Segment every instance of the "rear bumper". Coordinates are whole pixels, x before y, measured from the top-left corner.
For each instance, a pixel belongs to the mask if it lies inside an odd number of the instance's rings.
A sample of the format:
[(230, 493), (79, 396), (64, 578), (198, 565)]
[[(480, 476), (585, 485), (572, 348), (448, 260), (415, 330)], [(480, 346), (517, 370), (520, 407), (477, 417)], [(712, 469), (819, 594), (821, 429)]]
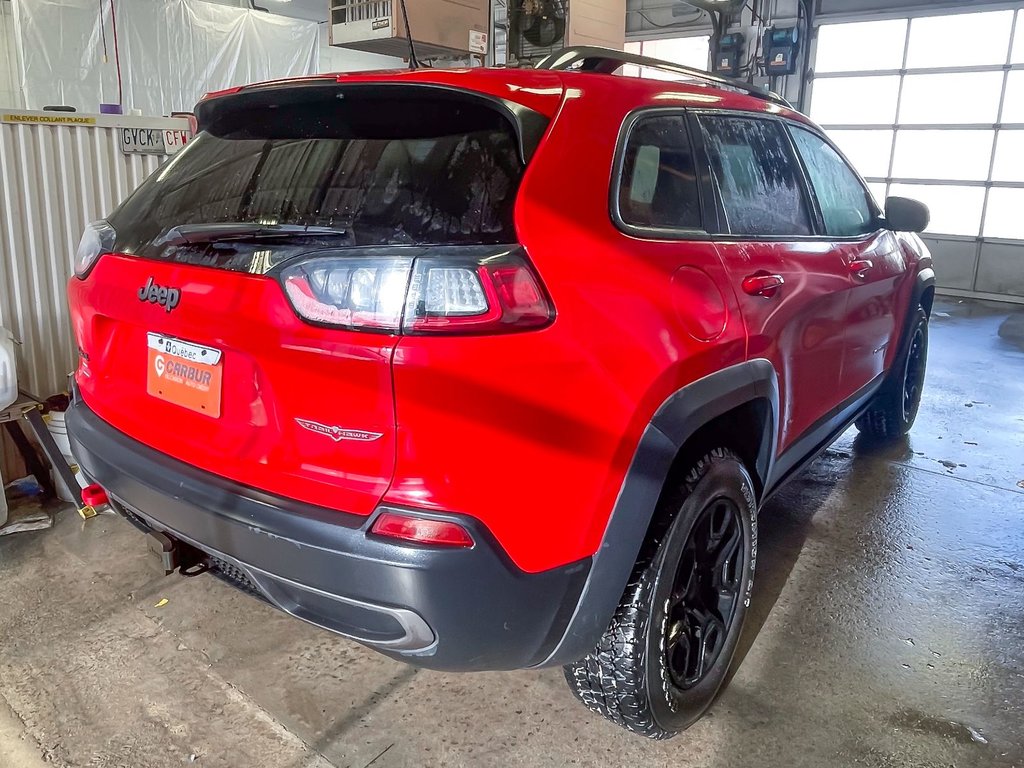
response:
[(399, 545), (366, 534), (374, 519), (313, 507), (241, 486), (153, 450), (112, 428), (78, 399), (65, 415), (74, 454), (87, 476), (104, 487), (122, 513), (135, 517), (148, 527), (185, 541), (210, 556), (214, 566), (289, 614), (355, 640), (395, 658), (429, 668), (453, 670), (491, 670), (529, 667), (543, 662), (560, 641), (577, 606), (591, 566), (590, 559), (534, 575), (516, 569), (484, 526), (468, 516), (438, 515), (458, 522), (471, 532), (477, 545), (467, 549), (442, 549)]

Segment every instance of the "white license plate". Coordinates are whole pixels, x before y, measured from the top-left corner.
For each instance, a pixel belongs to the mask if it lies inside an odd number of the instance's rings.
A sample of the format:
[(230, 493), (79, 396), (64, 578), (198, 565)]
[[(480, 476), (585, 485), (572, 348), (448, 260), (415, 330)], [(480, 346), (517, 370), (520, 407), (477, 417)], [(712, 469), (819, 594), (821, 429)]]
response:
[(176, 356), (193, 362), (217, 365), (220, 361), (222, 350), (174, 338), (157, 333), (149, 332), (147, 336), (149, 349)]

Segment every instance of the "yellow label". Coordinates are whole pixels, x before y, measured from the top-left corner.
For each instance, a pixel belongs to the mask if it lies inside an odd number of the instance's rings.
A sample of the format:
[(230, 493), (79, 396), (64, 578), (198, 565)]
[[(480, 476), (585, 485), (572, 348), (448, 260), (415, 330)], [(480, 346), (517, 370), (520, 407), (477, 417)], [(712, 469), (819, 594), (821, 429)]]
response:
[(69, 114), (51, 115), (15, 114), (3, 114), (3, 121), (14, 123), (62, 124), (81, 125), (96, 125), (96, 118)]

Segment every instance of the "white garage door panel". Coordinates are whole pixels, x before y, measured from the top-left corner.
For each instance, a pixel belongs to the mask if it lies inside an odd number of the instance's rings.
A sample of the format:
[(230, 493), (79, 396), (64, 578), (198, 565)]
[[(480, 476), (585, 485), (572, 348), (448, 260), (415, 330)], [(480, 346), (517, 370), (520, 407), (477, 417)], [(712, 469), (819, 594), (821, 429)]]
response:
[[(933, 251), (940, 288), (986, 298), (1000, 297), (1024, 302), (1024, 91), (1024, 1), (1013, 4), (905, 2), (893, 4), (863, 0), (823, 0), (811, 101), (810, 114), (844, 147), (862, 170), (873, 192), (887, 188), (890, 194), (916, 198), (929, 205), (933, 216), (926, 238)], [(869, 51), (878, 43), (881, 50), (877, 56)]]
[(1016, 244), (1003, 244), (985, 241), (981, 246), (981, 251), (975, 288), (978, 292), (1024, 296), (1024, 246)]
[(971, 290), (973, 283), (977, 257), (977, 242), (968, 240), (953, 240), (925, 237), (924, 241), (929, 248), (933, 257), (938, 286), (966, 290)]
[(886, 0), (821, 0), (820, 16), (834, 15), (842, 16), (877, 11), (894, 12), (904, 10), (919, 10), (933, 8), (940, 4), (932, 0), (903, 0), (899, 2), (886, 2)]

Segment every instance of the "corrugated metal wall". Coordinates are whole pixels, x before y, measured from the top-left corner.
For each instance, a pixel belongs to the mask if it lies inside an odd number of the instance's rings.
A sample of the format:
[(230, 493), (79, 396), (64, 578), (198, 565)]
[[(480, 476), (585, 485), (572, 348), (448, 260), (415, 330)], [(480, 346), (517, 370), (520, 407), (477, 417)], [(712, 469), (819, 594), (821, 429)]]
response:
[[(74, 252), (85, 224), (106, 215), (157, 167), (163, 156), (122, 154), (117, 131), (121, 126), (189, 130), (186, 119), (95, 116), (95, 125), (66, 125), (36, 124), (9, 120), (11, 110), (0, 110), (0, 247), (0, 324), (10, 329), (21, 344), (19, 351), (19, 385), (42, 398), (66, 389), (66, 375), (73, 370), (77, 359), (66, 303), (66, 284), (72, 274)], [(35, 115), (60, 114), (16, 112), (21, 119)]]

